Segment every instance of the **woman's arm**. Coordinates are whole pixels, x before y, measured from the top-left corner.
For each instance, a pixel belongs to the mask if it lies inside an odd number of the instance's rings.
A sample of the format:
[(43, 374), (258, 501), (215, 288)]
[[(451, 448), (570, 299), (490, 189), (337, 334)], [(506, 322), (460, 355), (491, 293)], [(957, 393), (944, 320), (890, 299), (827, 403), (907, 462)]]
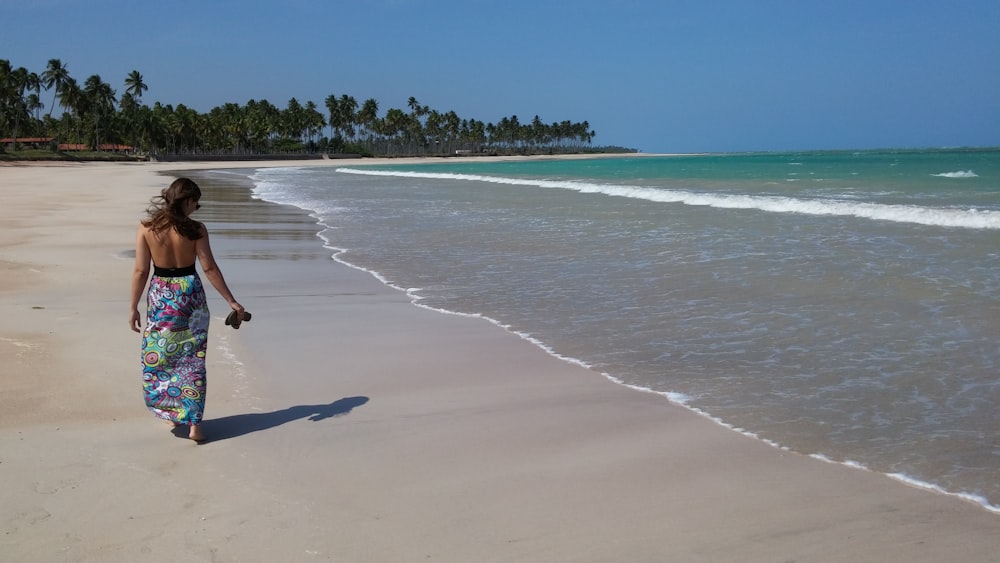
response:
[(238, 303), (230, 290), (220, 269), (213, 256), (210, 244), (208, 232), (204, 225), (200, 224), (202, 237), (195, 241), (195, 248), (197, 257), (206, 276), (218, 292), (227, 302), (233, 310), (237, 312), (238, 318), (241, 322), (244, 320), (244, 307)]
[(133, 331), (140, 332), (141, 326), (140, 317), (138, 306), (149, 277), (151, 257), (150, 249), (144, 235), (146, 229), (141, 224), (137, 229), (135, 248), (135, 260), (131, 283), (131, 297), (129, 325)]

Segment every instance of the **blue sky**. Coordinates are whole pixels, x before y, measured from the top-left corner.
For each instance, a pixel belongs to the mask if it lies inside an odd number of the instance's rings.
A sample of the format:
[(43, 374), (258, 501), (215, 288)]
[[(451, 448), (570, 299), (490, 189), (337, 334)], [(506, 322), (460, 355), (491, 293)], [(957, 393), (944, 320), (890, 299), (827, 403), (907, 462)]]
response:
[(423, 1), (411, 0), (188, 1), (0, 0), (0, 58), (41, 74), (49, 58), (60, 58), (79, 82), (96, 73), (122, 93), (126, 74), (139, 69), (149, 87), (143, 101), (188, 105), (203, 113), (222, 103), (265, 99), (282, 108), (290, 98), (322, 104), (328, 94), (378, 99), (381, 115), (391, 107), (405, 108), (410, 95), (432, 108), (490, 122), (515, 114), (524, 123), (538, 114), (544, 122), (587, 120), (597, 133), (594, 144), (628, 146), (648, 152), (680, 152), (970, 146), (1000, 146), (1000, 0), (730, 1), (698, 0)]

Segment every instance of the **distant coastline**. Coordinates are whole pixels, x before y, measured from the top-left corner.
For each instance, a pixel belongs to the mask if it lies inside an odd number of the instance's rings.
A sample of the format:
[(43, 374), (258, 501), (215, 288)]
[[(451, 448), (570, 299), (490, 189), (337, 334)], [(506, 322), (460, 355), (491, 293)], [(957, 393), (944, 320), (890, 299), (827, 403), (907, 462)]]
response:
[[(60, 59), (50, 59), (42, 73), (15, 66), (8, 60), (0, 59), (0, 107), (8, 109), (0, 114), (0, 154), (6, 151), (21, 159), (46, 159), (44, 151), (58, 154), (50, 160), (128, 160), (154, 158), (161, 160), (239, 160), (307, 158), (336, 154), (368, 156), (436, 156), (638, 152), (624, 147), (592, 145), (596, 133), (587, 120), (544, 122), (538, 114), (523, 123), (516, 114), (488, 123), (473, 117), (460, 117), (454, 110), (440, 111), (409, 97), (405, 109), (390, 108), (380, 115), (380, 103), (372, 97), (360, 103), (351, 94), (327, 95), (322, 107), (311, 100), (302, 103), (293, 96), (282, 109), (265, 99), (223, 104), (203, 113), (181, 104), (160, 103), (146, 105), (142, 99), (149, 89), (142, 74), (134, 69), (124, 78), (124, 94), (117, 98), (115, 89), (95, 73), (79, 84)], [(42, 91), (52, 91), (48, 114), (43, 114)], [(62, 109), (58, 117), (52, 117), (55, 107)], [(80, 154), (88, 148), (97, 155)]]

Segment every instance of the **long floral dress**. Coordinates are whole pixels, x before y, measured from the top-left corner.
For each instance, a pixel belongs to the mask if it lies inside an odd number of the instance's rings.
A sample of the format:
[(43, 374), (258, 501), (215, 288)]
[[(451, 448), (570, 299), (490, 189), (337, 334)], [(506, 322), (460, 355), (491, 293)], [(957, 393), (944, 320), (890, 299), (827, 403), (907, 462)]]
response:
[(147, 321), (142, 343), (143, 385), (146, 405), (155, 416), (181, 424), (198, 424), (202, 421), (206, 394), (206, 368), (205, 361), (210, 317), (204, 287), (193, 266), (179, 271), (193, 272), (187, 275), (159, 275), (155, 273), (151, 278), (147, 298)]

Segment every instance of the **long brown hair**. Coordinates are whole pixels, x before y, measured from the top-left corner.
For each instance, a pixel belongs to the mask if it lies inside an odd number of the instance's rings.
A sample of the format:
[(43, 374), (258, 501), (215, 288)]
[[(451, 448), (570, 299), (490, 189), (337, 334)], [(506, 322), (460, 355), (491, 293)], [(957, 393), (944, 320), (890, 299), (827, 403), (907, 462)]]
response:
[(141, 223), (155, 232), (160, 232), (169, 228), (173, 228), (183, 236), (191, 240), (196, 240), (202, 238), (202, 231), (200, 223), (189, 218), (184, 212), (184, 206), (189, 200), (199, 201), (201, 196), (201, 190), (195, 182), (187, 178), (178, 178), (166, 188), (162, 190), (160, 195), (151, 199), (150, 205), (147, 209), (148, 217)]

